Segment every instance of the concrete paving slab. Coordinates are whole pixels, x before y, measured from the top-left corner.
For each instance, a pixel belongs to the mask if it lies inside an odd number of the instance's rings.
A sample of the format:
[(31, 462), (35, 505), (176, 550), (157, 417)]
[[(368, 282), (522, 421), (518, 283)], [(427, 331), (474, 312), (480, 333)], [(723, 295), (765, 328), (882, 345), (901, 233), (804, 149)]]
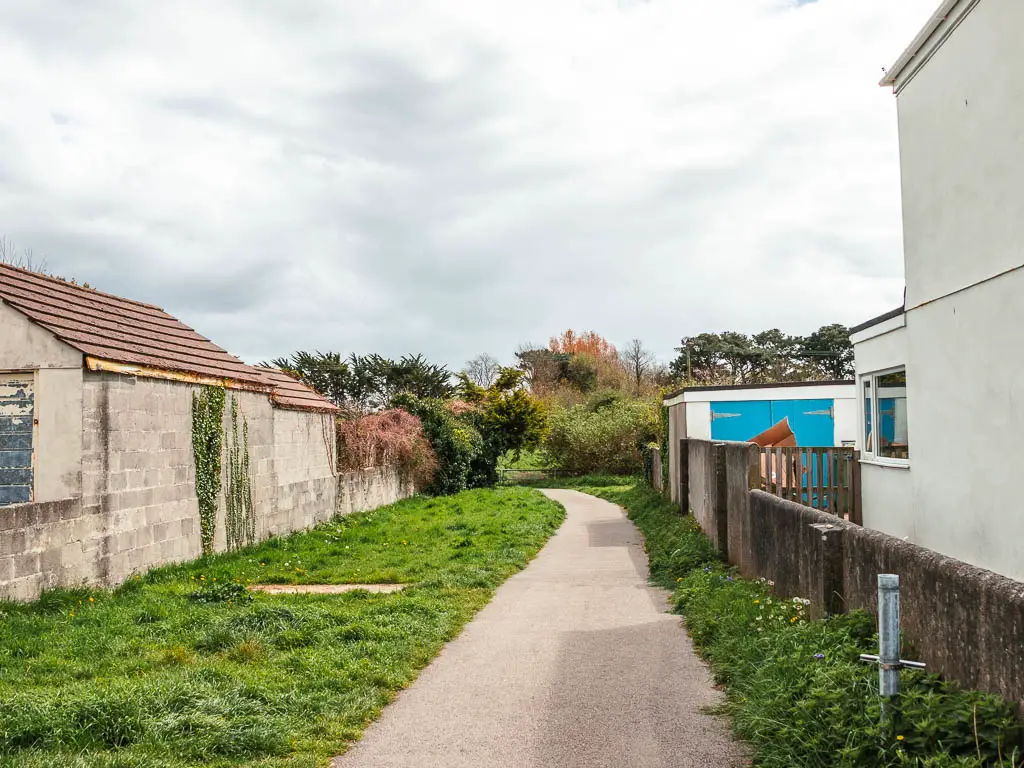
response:
[(573, 491), (559, 490), (545, 492), (566, 507), (568, 519), (528, 568), (506, 581), (494, 598), (406, 691), (402, 692), (348, 752), (334, 760), (334, 768), (520, 768), (723, 768), (748, 764), (745, 750), (732, 739), (726, 722), (703, 711), (721, 700), (706, 668), (696, 655), (678, 617), (667, 613), (668, 592), (647, 584), (647, 563), (640, 533), (616, 505)]

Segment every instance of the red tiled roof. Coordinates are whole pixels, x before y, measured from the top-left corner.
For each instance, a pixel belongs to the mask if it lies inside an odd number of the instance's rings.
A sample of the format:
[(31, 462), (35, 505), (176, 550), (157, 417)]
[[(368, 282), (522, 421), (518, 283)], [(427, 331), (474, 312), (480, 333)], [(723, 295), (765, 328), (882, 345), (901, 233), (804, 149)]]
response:
[(273, 388), (272, 400), (274, 404), (284, 408), (292, 408), (330, 412), (336, 412), (340, 410), (334, 403), (322, 396), (310, 387), (279, 370), (266, 368), (257, 368), (263, 377)]
[(284, 407), (320, 410), (337, 410), (331, 403), (301, 383), (278, 371), (270, 372), (246, 364), (158, 307), (108, 294), (0, 263), (0, 299), (83, 354), (108, 361), (237, 382), (247, 386), (270, 391), (272, 401)]

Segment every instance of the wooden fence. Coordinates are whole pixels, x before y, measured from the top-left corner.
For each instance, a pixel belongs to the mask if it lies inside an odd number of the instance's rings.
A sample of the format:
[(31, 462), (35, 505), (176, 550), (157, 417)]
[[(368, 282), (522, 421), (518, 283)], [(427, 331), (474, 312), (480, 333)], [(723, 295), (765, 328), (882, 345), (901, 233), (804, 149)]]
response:
[(859, 452), (853, 448), (833, 447), (767, 447), (761, 449), (761, 489), (774, 495), (838, 516), (858, 525), (862, 524)]

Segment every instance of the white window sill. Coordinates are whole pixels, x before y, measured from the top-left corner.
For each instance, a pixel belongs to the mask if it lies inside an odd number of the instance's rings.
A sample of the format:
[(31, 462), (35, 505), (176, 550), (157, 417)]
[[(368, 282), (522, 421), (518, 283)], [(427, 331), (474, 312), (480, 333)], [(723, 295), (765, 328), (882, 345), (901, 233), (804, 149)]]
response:
[(862, 457), (859, 462), (863, 465), (875, 466), (893, 469), (897, 469), (910, 471), (910, 460), (888, 459), (870, 456)]

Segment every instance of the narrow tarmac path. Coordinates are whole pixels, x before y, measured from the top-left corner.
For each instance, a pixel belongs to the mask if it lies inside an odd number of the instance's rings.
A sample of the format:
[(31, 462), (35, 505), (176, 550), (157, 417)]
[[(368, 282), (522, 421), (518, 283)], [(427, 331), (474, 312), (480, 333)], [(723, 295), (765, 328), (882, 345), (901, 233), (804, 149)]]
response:
[(617, 506), (573, 490), (545, 491), (567, 508), (567, 520), (534, 561), (499, 588), (495, 597), (407, 690), (402, 692), (350, 751), (333, 761), (335, 768), (669, 768), (726, 767), (745, 764), (743, 749), (731, 740), (726, 722), (703, 713), (702, 708), (720, 701), (706, 668), (696, 656), (677, 616), (667, 614), (668, 592), (647, 585), (647, 562), (640, 533)]

